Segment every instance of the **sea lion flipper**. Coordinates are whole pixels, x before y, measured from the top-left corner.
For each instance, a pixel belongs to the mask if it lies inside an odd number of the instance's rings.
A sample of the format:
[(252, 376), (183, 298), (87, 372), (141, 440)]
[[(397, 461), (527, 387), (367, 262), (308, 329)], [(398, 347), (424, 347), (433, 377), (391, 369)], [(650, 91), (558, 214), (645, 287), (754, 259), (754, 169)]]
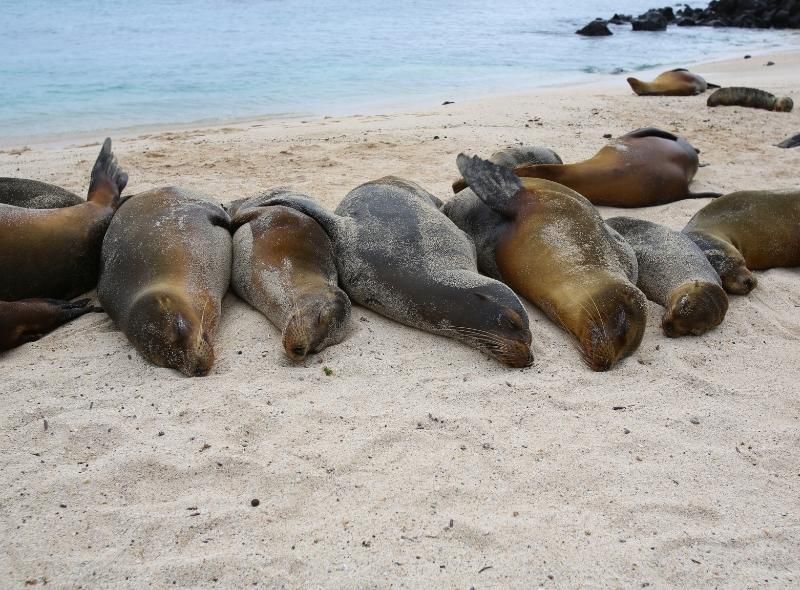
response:
[(333, 239), (338, 223), (339, 217), (325, 209), (311, 198), (297, 195), (275, 197), (264, 202), (261, 206), (268, 206), (281, 205), (289, 207), (307, 215), (319, 223), (328, 235)]
[(477, 196), (488, 206), (499, 213), (509, 216), (513, 215), (510, 205), (511, 198), (523, 188), (521, 180), (513, 171), (476, 156), (470, 157), (462, 153), (457, 156), (457, 165), (465, 181)]
[(120, 167), (112, 150), (111, 138), (106, 138), (92, 170), (87, 199), (91, 201), (106, 201), (111, 202), (119, 198), (128, 181), (128, 174)]
[(716, 192), (712, 191), (706, 191), (702, 192), (688, 192), (687, 198), (693, 199), (706, 198), (717, 198), (723, 195), (723, 193)]
[(707, 82), (707, 88), (712, 89), (712, 88), (715, 89), (721, 88), (721, 86), (719, 85)]
[(622, 137), (630, 138), (653, 137), (659, 137), (665, 139), (676, 141), (679, 140), (677, 136), (666, 131), (653, 127), (648, 127), (635, 130), (626, 134)]
[(231, 233), (235, 233), (240, 227), (252, 221), (257, 218), (263, 213), (264, 209), (260, 207), (250, 208), (237, 213), (232, 217), (230, 229), (231, 229)]

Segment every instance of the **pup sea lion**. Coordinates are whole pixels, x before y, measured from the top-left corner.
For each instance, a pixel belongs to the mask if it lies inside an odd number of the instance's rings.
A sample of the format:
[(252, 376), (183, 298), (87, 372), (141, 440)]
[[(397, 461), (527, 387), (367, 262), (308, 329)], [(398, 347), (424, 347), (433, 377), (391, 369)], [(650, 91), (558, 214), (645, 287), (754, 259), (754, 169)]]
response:
[(578, 192), (594, 204), (618, 207), (638, 207), (662, 204), (688, 198), (717, 197), (720, 193), (690, 193), (689, 184), (697, 172), (699, 163), (697, 152), (685, 139), (655, 128), (643, 128), (620, 137), (613, 143), (604, 147), (592, 158), (574, 164), (558, 165), (522, 165), (513, 170), (518, 176), (547, 179), (564, 185)]
[(60, 326), (87, 313), (103, 310), (94, 306), (89, 306), (89, 299), (83, 299), (72, 302), (63, 300), (49, 299), (26, 299), (12, 302), (0, 301), (0, 351), (4, 351), (36, 340)]
[[(507, 168), (512, 169), (524, 164), (563, 164), (563, 161), (557, 153), (551, 149), (539, 146), (512, 146), (500, 150), (494, 153), (489, 157), (489, 161), (493, 163)], [(467, 188), (467, 184), (462, 177), (452, 183), (453, 192), (457, 193)]]
[(541, 179), (521, 179), (509, 170), (476, 157), (470, 158), (461, 153), (457, 160), (459, 169), (474, 193), (489, 207), (506, 218), (506, 224), (490, 238), (476, 241), (485, 244), (495, 241), (496, 267), (505, 282), (540, 308), (553, 320), (577, 338), (585, 360), (594, 371), (607, 370), (637, 348), (643, 336), (646, 320), (646, 298), (636, 286), (637, 264), (633, 250), (604, 224), (594, 207), (581, 195), (562, 185)]
[(268, 203), (293, 207), (312, 217), (326, 230), (334, 245), (340, 282), (352, 300), (394, 320), (426, 331), (456, 339), (480, 350), (508, 366), (523, 367), (532, 364), (531, 341), (527, 315), (519, 299), (505, 284), (478, 274), (474, 248), (468, 237), (439, 210), (441, 202), (418, 185), (395, 177), (387, 177), (359, 186), (347, 195), (332, 215), (312, 201), (301, 198), (276, 198)]
[(719, 88), (718, 85), (710, 84), (702, 77), (683, 68), (660, 73), (653, 81), (649, 82), (642, 81), (634, 77), (628, 77), (627, 81), (635, 93), (640, 96), (693, 96), (704, 92), (709, 88)]
[(605, 222), (614, 229), (630, 244), (636, 254), (639, 269), (637, 285), (648, 298), (666, 308), (662, 321), (662, 329), (668, 337), (677, 337), (691, 334), (698, 336), (719, 325), (724, 319), (728, 306), (728, 299), (717, 274), (700, 249), (685, 235), (658, 224), (628, 217), (613, 217)]
[(762, 109), (771, 111), (784, 112), (790, 112), (793, 108), (793, 100), (789, 97), (778, 97), (768, 92), (759, 89), (742, 87), (726, 87), (718, 90), (709, 96), (707, 102), (707, 106), (711, 107), (722, 106), (737, 106)]
[(69, 299), (93, 289), (97, 283), (101, 246), (104, 234), (120, 202), (120, 195), (127, 182), (127, 174), (119, 168), (111, 148), (111, 139), (106, 139), (92, 171), (87, 201), (77, 205), (54, 209), (32, 209), (4, 204), (0, 205), (0, 277), (0, 301), (42, 297)]
[(132, 196), (120, 207), (107, 231), (102, 248), (102, 267), (98, 288), (98, 297), (104, 308), (128, 339), (145, 358), (158, 366), (174, 368), (189, 376), (207, 375), (215, 361), (213, 342), (221, 312), (221, 300), (228, 288), (230, 280), (232, 249), (228, 215), (222, 208), (179, 188), (169, 187), (152, 190)]
[(293, 198), (308, 198), (282, 189), (278, 189), (242, 203), (232, 221), (233, 236), (233, 256), (232, 287), (239, 296), (264, 314), (283, 333), (283, 345), (287, 355), (294, 361), (301, 361), (310, 353), (315, 353), (342, 340), (349, 324), (351, 305), (349, 298), (338, 286), (338, 275), (335, 264), (333, 246), (328, 236), (318, 223), (308, 216), (292, 208), (281, 206), (263, 207), (263, 203), (274, 197)]
[(723, 286), (727, 292), (742, 295), (749, 293), (757, 284), (757, 278), (749, 271), (781, 267), (800, 266), (800, 190), (782, 191), (743, 191), (731, 193), (717, 199), (698, 211), (682, 231), (699, 246), (721, 278)]
[(0, 177), (0, 204), (36, 209), (52, 209), (72, 206), (84, 203), (84, 199), (73, 193), (57, 186), (34, 180), (4, 177)]

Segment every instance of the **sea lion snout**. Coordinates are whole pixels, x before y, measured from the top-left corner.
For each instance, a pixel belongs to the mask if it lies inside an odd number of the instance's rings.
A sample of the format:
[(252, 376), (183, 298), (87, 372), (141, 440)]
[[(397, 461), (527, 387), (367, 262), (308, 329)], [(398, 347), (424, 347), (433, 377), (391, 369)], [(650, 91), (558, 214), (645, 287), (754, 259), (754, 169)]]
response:
[(723, 289), (717, 284), (695, 281), (672, 290), (666, 306), (666, 312), (662, 319), (662, 329), (667, 337), (679, 337), (687, 335), (699, 336), (716, 327), (724, 320), (728, 307), (728, 298)]
[(351, 313), (351, 302), (345, 293), (336, 287), (328, 293), (326, 298), (322, 299), (317, 295), (306, 304), (299, 306), (289, 319), (283, 331), (282, 343), (285, 351), (291, 360), (298, 362), (304, 361), (308, 354), (318, 352), (330, 345), (340, 342), (344, 337)]
[(758, 282), (756, 278), (746, 267), (742, 266), (725, 273), (720, 276), (725, 290), (729, 293), (737, 295), (747, 295), (757, 286)]

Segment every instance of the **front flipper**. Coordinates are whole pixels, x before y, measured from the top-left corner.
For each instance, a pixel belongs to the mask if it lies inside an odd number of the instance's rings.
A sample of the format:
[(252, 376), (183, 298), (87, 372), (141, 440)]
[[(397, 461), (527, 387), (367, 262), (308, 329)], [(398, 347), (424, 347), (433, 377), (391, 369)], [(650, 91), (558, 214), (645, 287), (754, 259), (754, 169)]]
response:
[(523, 187), (522, 182), (516, 174), (507, 168), (492, 163), (477, 156), (469, 157), (462, 153), (457, 156), (457, 165), (465, 181), (477, 196), (490, 208), (508, 217), (513, 217), (514, 213), (510, 205), (512, 199)]
[(0, 351), (7, 350), (38, 339), (62, 325), (87, 313), (103, 310), (89, 304), (89, 299), (83, 299), (72, 302), (64, 300), (50, 299), (29, 299), (10, 302), (0, 302)]

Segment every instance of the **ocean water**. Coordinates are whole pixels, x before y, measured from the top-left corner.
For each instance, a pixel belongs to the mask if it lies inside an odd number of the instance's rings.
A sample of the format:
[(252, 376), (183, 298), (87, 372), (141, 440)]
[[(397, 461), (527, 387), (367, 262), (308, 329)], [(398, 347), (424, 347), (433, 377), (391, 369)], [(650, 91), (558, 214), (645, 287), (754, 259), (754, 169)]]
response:
[(266, 115), (348, 113), (376, 104), (400, 106), (422, 100), (439, 101), (560, 83), (591, 73), (631, 72), (660, 65), (800, 45), (800, 32), (672, 27), (665, 33), (631, 32), (629, 25), (612, 28), (614, 37), (585, 39), (573, 32), (597, 16), (609, 17), (615, 12), (638, 14), (660, 3), (654, 0), (523, 0), (515, 3), (481, 0), (140, 0), (136, 2), (91, 0), (0, 0), (0, 139), (149, 124), (176, 123)]

